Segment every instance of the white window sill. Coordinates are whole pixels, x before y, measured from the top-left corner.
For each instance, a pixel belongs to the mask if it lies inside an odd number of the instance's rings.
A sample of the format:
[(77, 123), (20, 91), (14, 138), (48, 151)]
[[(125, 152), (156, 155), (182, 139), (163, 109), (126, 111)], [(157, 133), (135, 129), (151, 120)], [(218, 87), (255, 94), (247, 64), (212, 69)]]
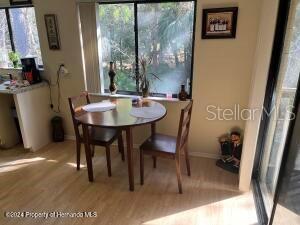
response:
[[(15, 71), (22, 71), (22, 70), (21, 66), (20, 68), (6, 67), (2, 67), (1, 69), (0, 67), (0, 70)], [(38, 68), (39, 71), (44, 71), (44, 68)]]
[[(142, 97), (140, 96), (134, 95), (130, 95), (118, 94), (112, 95), (108, 93), (90, 93), (90, 95), (94, 96), (98, 96), (114, 98), (133, 98)], [(144, 99), (156, 100), (154, 101), (169, 102), (183, 102), (185, 101), (181, 101), (177, 98), (173, 98), (157, 97), (148, 97)], [(189, 101), (189, 99), (186, 100)]]
[(0, 69), (3, 70), (13, 70), (20, 71), (23, 69), (21, 68), (6, 67), (3, 67), (1, 68)]

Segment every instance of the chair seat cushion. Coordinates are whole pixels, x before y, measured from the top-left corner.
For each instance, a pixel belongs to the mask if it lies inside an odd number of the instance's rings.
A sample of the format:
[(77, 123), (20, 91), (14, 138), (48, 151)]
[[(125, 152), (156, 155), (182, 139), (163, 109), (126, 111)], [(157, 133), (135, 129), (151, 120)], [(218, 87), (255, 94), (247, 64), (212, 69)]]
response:
[(175, 154), (176, 150), (176, 137), (171, 136), (162, 134), (155, 134), (155, 135), (148, 138), (140, 147), (144, 152), (145, 153), (147, 153), (147, 151), (156, 152), (158, 152), (170, 154)]
[[(115, 129), (107, 128), (95, 127), (91, 127), (90, 129), (89, 127), (90, 141), (91, 143), (95, 142), (99, 142), (108, 143), (114, 141), (118, 133), (119, 132)], [(81, 134), (81, 138), (83, 137)]]

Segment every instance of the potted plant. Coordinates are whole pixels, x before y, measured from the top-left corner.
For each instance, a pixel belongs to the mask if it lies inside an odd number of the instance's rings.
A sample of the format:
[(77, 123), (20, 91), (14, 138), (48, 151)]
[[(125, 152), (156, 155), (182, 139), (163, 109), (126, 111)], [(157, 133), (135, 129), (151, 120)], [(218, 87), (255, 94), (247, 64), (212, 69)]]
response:
[(153, 73), (148, 73), (147, 68), (149, 64), (151, 64), (152, 59), (151, 58), (148, 60), (144, 57), (140, 57), (139, 62), (139, 71), (136, 75), (134, 79), (139, 80), (139, 88), (142, 92), (142, 96), (144, 97), (148, 97), (150, 93), (150, 83), (154, 77), (155, 80), (156, 79), (160, 80), (158, 76)]
[(18, 68), (18, 65), (20, 58), (19, 54), (13, 51), (11, 52), (9, 52), (9, 60), (13, 63), (13, 67), (16, 68)]

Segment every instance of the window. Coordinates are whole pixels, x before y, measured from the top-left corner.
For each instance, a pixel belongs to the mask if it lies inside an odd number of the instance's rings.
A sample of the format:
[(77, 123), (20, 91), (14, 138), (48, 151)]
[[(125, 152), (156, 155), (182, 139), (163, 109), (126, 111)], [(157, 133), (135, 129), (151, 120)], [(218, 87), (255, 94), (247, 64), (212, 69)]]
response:
[(8, 67), (4, 65), (9, 61), (8, 54), (8, 53), (12, 51), (12, 49), (10, 39), (9, 32), (6, 15), (4, 9), (0, 9), (0, 68), (4, 67)]
[(108, 73), (110, 60), (116, 63), (116, 81), (118, 88), (118, 93), (129, 94), (135, 94), (140, 91), (139, 82), (135, 78), (136, 72), (140, 70), (139, 61), (144, 58), (147, 62), (148, 77), (150, 81), (150, 91), (153, 96), (157, 96), (176, 95), (180, 90), (181, 85), (186, 85), (186, 91), (191, 94), (192, 65), (193, 58), (195, 1), (177, 1), (175, 2), (154, 2), (156, 3), (134, 2), (120, 3), (116, 4), (110, 3), (100, 3), (98, 10), (98, 18), (100, 30), (100, 37), (97, 39), (101, 46), (99, 51), (100, 65), (100, 71), (105, 92), (108, 92), (109, 80)]
[(21, 8), (10, 8), (0, 9), (0, 68), (12, 67), (12, 63), (9, 59), (9, 52), (13, 51), (17, 53), (21, 58), (28, 57), (36, 57), (39, 66), (41, 67), (43, 64), (42, 60), (38, 35), (36, 23), (35, 13), (33, 7), (23, 7)]

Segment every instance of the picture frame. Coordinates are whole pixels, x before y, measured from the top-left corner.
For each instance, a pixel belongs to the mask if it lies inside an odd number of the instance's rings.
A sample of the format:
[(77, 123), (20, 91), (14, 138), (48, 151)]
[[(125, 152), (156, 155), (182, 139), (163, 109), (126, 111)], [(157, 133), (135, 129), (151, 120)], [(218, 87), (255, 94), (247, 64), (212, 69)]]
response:
[(10, 5), (32, 5), (32, 0), (10, 0)]
[(203, 9), (202, 31), (202, 39), (216, 39), (231, 38), (235, 38), (236, 36), (237, 19), (238, 15), (238, 7), (230, 7), (226, 8), (217, 8)]
[(59, 50), (60, 48), (60, 43), (58, 27), (57, 23), (57, 19), (55, 14), (45, 14), (44, 16), (47, 33), (49, 48), (52, 50)]

